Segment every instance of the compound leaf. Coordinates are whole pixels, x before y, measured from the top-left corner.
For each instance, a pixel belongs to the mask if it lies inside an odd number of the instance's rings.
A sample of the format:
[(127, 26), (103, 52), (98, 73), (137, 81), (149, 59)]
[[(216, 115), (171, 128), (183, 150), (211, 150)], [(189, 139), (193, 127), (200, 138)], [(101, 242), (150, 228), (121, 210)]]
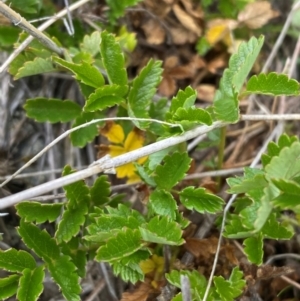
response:
[[(139, 75), (133, 80), (132, 87), (129, 93), (128, 100), (128, 115), (133, 118), (149, 118), (148, 110), (150, 105), (150, 102), (156, 91), (156, 87), (160, 83), (162, 70), (160, 61), (156, 61), (156, 62), (151, 59), (145, 67), (141, 71)], [(148, 126), (149, 122), (133, 121), (137, 127), (142, 129)]]
[(1, 300), (5, 300), (10, 297), (16, 294), (18, 289), (20, 276), (18, 275), (10, 275), (10, 276), (0, 279), (0, 298)]
[(283, 74), (277, 74), (276, 72), (272, 72), (267, 74), (262, 73), (257, 76), (257, 75), (252, 76), (248, 81), (246, 89), (246, 93), (262, 94), (271, 95), (299, 95), (300, 90), (299, 83), (293, 79), (289, 79), (287, 75)]
[(127, 86), (127, 75), (125, 67), (125, 63), (124, 56), (121, 49), (114, 36), (106, 31), (102, 31), (101, 36), (102, 40), (100, 46), (100, 50), (103, 64), (107, 72), (107, 74), (110, 84), (115, 84), (121, 86)]
[(215, 213), (221, 211), (224, 204), (223, 200), (217, 196), (206, 192), (207, 191), (203, 188), (196, 188), (191, 186), (184, 189), (184, 190), (179, 193), (181, 203), (187, 208), (191, 210), (195, 210), (201, 213), (205, 213), (206, 212), (211, 213)]
[(244, 251), (247, 256), (248, 260), (252, 263), (257, 265), (261, 265), (263, 261), (263, 238), (261, 232), (260, 234), (248, 238), (244, 240), (243, 245), (245, 246)]
[(25, 77), (38, 74), (55, 71), (56, 70), (51, 61), (48, 59), (38, 57), (31, 61), (26, 61), (24, 64), (18, 71), (14, 78), (16, 80)]
[(0, 250), (0, 266), (1, 268), (11, 272), (21, 272), (26, 268), (30, 269), (34, 269), (36, 267), (36, 263), (33, 257), (27, 252), (22, 250), (18, 251), (15, 249), (10, 248), (12, 249), (5, 250), (7, 251)]
[(21, 276), (19, 284), (19, 288), (17, 292), (17, 297), (19, 301), (34, 301), (38, 299), (43, 290), (44, 269), (44, 265), (36, 268), (31, 270), (32, 269), (27, 268), (23, 271), (23, 275)]
[(84, 107), (85, 112), (86, 111), (91, 112), (98, 110), (102, 110), (106, 108), (111, 107), (115, 105), (125, 101), (123, 97), (126, 92), (128, 88), (128, 86), (111, 85), (105, 85), (95, 90), (95, 92), (91, 94), (88, 98)]
[(19, 203), (16, 207), (17, 209), (17, 213), (24, 221), (29, 222), (43, 223), (47, 221), (52, 222), (57, 219), (61, 212), (63, 205), (63, 204), (56, 203), (58, 204), (43, 204), (36, 202), (21, 202), (23, 203)]
[(76, 64), (68, 62), (58, 57), (53, 57), (53, 61), (74, 73), (75, 75), (76, 80), (80, 81), (80, 82), (92, 87), (97, 88), (101, 87), (104, 83), (104, 79), (102, 75), (97, 68), (91, 65), (84, 61), (83, 60), (81, 64)]
[(149, 204), (154, 212), (159, 215), (171, 217), (174, 220), (176, 217), (176, 212), (177, 206), (176, 202), (171, 193), (168, 192), (164, 190), (156, 189), (155, 191), (151, 193), (150, 198), (150, 202)]
[(64, 297), (68, 300), (77, 301), (81, 301), (79, 294), (81, 290), (79, 283), (79, 277), (76, 272), (76, 267), (72, 261), (70, 261), (70, 256), (62, 255), (48, 263), (48, 268), (51, 275), (60, 288)]
[(101, 261), (107, 261), (109, 262), (119, 260), (130, 255), (139, 250), (144, 246), (141, 240), (141, 236), (139, 230), (128, 229), (124, 229), (124, 231), (120, 232), (115, 236), (108, 240), (108, 241), (105, 245), (100, 247), (97, 252), (96, 260)]
[(81, 112), (81, 107), (76, 103), (69, 100), (52, 99), (42, 98), (36, 98), (34, 99), (28, 99), (24, 106), (27, 116), (34, 119), (39, 122), (45, 122), (47, 121), (52, 123), (63, 122), (67, 122), (72, 120), (80, 116)]
[(28, 248), (33, 250), (39, 257), (43, 258), (46, 263), (50, 262), (55, 259), (59, 258), (59, 248), (56, 243), (54, 239), (44, 230), (39, 229), (38, 227), (30, 223), (27, 223), (21, 220), (20, 225), (18, 231), (24, 242)]
[(191, 160), (188, 156), (188, 153), (183, 153), (175, 152), (171, 155), (167, 155), (164, 159), (164, 165), (158, 165), (155, 170), (155, 174), (154, 179), (156, 183), (159, 188), (169, 190), (179, 182), (184, 177), (186, 172), (188, 171)]
[(180, 245), (184, 243), (184, 241), (181, 237), (182, 233), (180, 226), (175, 222), (171, 220), (166, 217), (161, 217), (157, 216), (152, 218), (149, 223), (144, 226), (139, 228), (143, 239), (145, 241), (162, 244), (175, 245)]

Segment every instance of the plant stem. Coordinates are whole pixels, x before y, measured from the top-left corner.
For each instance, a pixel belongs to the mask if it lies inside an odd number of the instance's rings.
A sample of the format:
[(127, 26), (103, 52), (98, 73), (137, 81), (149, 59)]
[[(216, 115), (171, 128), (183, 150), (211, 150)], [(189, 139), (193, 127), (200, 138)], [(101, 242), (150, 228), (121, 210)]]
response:
[[(218, 160), (217, 169), (220, 170), (222, 169), (224, 157), (224, 153), (226, 140), (226, 134), (227, 128), (225, 125), (224, 127), (220, 128), (221, 136), (220, 134), (220, 139), (218, 155)], [(221, 187), (221, 176), (218, 176), (216, 180), (217, 182), (217, 190), (219, 191)]]

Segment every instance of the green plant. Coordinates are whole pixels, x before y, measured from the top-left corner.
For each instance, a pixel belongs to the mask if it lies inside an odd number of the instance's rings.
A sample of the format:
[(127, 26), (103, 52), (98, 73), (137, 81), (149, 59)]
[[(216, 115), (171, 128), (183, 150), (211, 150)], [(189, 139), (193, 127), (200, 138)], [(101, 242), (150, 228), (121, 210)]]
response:
[[(111, 195), (110, 184), (107, 175), (100, 175), (91, 187), (82, 180), (63, 187), (66, 194), (66, 202), (59, 204), (43, 204), (25, 201), (17, 205), (17, 213), (21, 219), (18, 232), (24, 242), (39, 258), (38, 263), (29, 252), (12, 249), (0, 252), (0, 267), (13, 274), (0, 280), (0, 297), (4, 299), (16, 294), (19, 300), (37, 300), (43, 289), (44, 270), (47, 269), (67, 300), (80, 300), (80, 278), (84, 277), (87, 258), (108, 263), (112, 266), (114, 273), (124, 280), (134, 283), (145, 278), (140, 264), (165, 245), (176, 247), (185, 243), (181, 235), (189, 222), (178, 209), (178, 203), (188, 210), (194, 210), (201, 213), (221, 214), (225, 201), (203, 188), (189, 186), (179, 191), (175, 187), (184, 179), (191, 162), (184, 145), (175, 143), (173, 147), (156, 152), (149, 147), (148, 158), (145, 164), (135, 164), (136, 171), (150, 191), (147, 213), (144, 215), (124, 204), (122, 198)], [(212, 107), (202, 109), (195, 107), (196, 93), (191, 87), (179, 91), (167, 108), (165, 101), (151, 102), (162, 75), (161, 62), (151, 60), (132, 81), (128, 80), (123, 52), (114, 35), (104, 31), (85, 36), (79, 48), (65, 49), (63, 59), (36, 42), (32, 43), (30, 50), (20, 55), (9, 68), (15, 79), (55, 70), (71, 72), (81, 89), (86, 102), (82, 108), (72, 100), (50, 99), (41, 97), (27, 100), (24, 107), (28, 117), (40, 122), (72, 122), (73, 128), (83, 124), (82, 129), (72, 132), (70, 138), (74, 146), (83, 147), (98, 135), (98, 126), (104, 126), (101, 120), (84, 127), (85, 123), (104, 116), (109, 108), (118, 107), (118, 117), (126, 117), (153, 142), (169, 137), (184, 137), (183, 142), (193, 136), (183, 136), (192, 132), (199, 126), (209, 130), (238, 122), (240, 118), (239, 98), (248, 94), (287, 95), (299, 95), (299, 83), (283, 74), (271, 73), (251, 76), (244, 89), (244, 84), (262, 47), (264, 38), (253, 38), (243, 43), (229, 61), (229, 67), (225, 70)], [(261, 266), (263, 255), (263, 239), (290, 239), (294, 233), (290, 223), (283, 219), (282, 211), (288, 209), (298, 213), (299, 209), (300, 177), (300, 165), (299, 161), (300, 143), (296, 138), (283, 135), (277, 143), (269, 143), (267, 154), (262, 155), (263, 168), (246, 168), (243, 177), (227, 179), (230, 187), (229, 193), (243, 195), (237, 199), (234, 205), (235, 210), (226, 217), (224, 235), (229, 238), (244, 238), (245, 252), (249, 261)], [(196, 271), (172, 271), (166, 275), (167, 280), (176, 287), (181, 288), (181, 277), (187, 277), (190, 281), (193, 300), (233, 300), (242, 294), (245, 283), (242, 272), (235, 266), (228, 280), (220, 276), (213, 277), (213, 287), (209, 287), (207, 279)], [(41, 230), (40, 224), (54, 221), (60, 218), (53, 237), (45, 230)], [(70, 166), (66, 166), (63, 173), (66, 177), (75, 172)], [(173, 300), (183, 300), (180, 292)], [(127, 133), (133, 129), (133, 125), (127, 125)], [(159, 119), (162, 123), (152, 123), (152, 119)], [(163, 113), (157, 114), (163, 108)]]

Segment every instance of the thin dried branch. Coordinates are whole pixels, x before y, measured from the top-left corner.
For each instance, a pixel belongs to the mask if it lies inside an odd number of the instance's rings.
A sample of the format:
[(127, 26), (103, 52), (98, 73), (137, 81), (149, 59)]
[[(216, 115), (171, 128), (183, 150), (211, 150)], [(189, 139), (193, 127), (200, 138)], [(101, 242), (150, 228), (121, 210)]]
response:
[[(75, 10), (90, 1), (91, 0), (80, 0), (69, 7), (67, 10), (67, 8), (61, 11), (50, 19), (37, 28), (37, 30), (41, 32), (43, 31), (50, 26), (56, 21), (60, 19), (65, 16), (68, 12), (68, 9), (69, 9), (70, 12)], [(15, 49), (13, 53), (7, 58), (0, 68), (0, 73), (4, 72), (15, 58), (29, 45), (34, 38), (33, 36), (30, 36), (22, 42), (17, 49)], [(0, 3), (2, 3), (1, 0)]]

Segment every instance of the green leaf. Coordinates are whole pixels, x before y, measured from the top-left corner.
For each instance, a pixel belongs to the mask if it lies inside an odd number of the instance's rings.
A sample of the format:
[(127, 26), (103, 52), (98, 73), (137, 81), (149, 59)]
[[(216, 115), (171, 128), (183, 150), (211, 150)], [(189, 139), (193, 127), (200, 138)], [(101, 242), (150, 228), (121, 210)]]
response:
[(43, 288), (44, 270), (43, 272), (44, 266), (40, 266), (32, 270), (27, 268), (23, 271), (23, 275), (21, 276), (19, 284), (19, 288), (17, 292), (17, 297), (19, 301), (36, 301), (42, 292), (44, 287)]
[[(152, 98), (155, 94), (157, 86), (161, 80), (162, 69), (160, 60), (155, 62), (151, 59), (145, 67), (141, 71), (139, 75), (133, 80), (132, 87), (129, 93), (128, 100), (128, 113), (129, 117), (136, 118), (149, 118), (148, 109), (149, 111), (150, 102)], [(134, 121), (136, 126), (142, 129), (146, 128), (149, 124), (149, 122)]]
[(149, 221), (149, 223), (144, 226), (139, 228), (143, 239), (145, 241), (162, 244), (175, 245), (180, 245), (184, 243), (184, 240), (180, 237), (182, 237), (182, 232), (180, 226), (175, 222), (171, 220), (166, 217), (162, 217), (156, 216)]
[(41, 4), (39, 0), (11, 0), (11, 4), (13, 9), (16, 9), (22, 11), (23, 13), (34, 14), (38, 12), (38, 8), (39, 9)]
[[(90, 201), (89, 188), (85, 185), (84, 181), (79, 181), (64, 187), (68, 201), (66, 208), (59, 223), (57, 230), (55, 234), (56, 240), (60, 243), (63, 241), (67, 242), (80, 231), (80, 227), (84, 224), (85, 220), (85, 215), (87, 214)], [(73, 172), (70, 167), (66, 166), (63, 171), (63, 175), (67, 175)]]
[(84, 36), (82, 44), (80, 44), (80, 47), (83, 52), (87, 52), (91, 54), (93, 57), (97, 54), (98, 54), (100, 50), (100, 46), (101, 40), (100, 33), (99, 31), (95, 31), (90, 35), (86, 35)]
[(70, 257), (65, 255), (61, 255), (54, 260), (48, 263), (48, 268), (51, 275), (54, 280), (60, 288), (64, 297), (68, 300), (77, 301), (81, 300), (79, 294), (81, 290), (79, 283), (79, 277), (76, 272), (76, 267), (73, 262), (70, 261)]
[(14, 78), (14, 80), (16, 80), (25, 77), (43, 73), (55, 71), (56, 70), (53, 65), (51, 61), (49, 59), (45, 59), (38, 57), (31, 61), (26, 61), (23, 66), (19, 69)]
[(124, 229), (124, 231), (120, 232), (115, 236), (108, 240), (107, 244), (99, 248), (96, 256), (96, 260), (101, 261), (109, 261), (107, 262), (119, 260), (125, 257), (130, 255), (139, 250), (144, 246), (141, 240), (141, 236), (139, 231), (130, 229)]
[(60, 65), (61, 66), (69, 70), (75, 74), (75, 78), (82, 83), (95, 88), (98, 88), (104, 85), (104, 79), (102, 75), (97, 68), (91, 65), (84, 61), (83, 60), (81, 64), (76, 64), (68, 62), (58, 57), (53, 56), (53, 61)]
[(191, 108), (195, 103), (197, 97), (197, 93), (194, 89), (189, 86), (188, 87), (187, 86), (183, 92), (183, 90), (179, 90), (176, 96), (172, 98), (171, 105), (169, 110), (170, 111), (166, 113), (166, 120), (170, 122), (173, 118), (173, 116), (179, 108), (186, 109)]
[(133, 212), (122, 216), (111, 214), (104, 215), (99, 217), (95, 217), (95, 222), (90, 224), (87, 229), (90, 235), (86, 236), (85, 235), (85, 239), (90, 241), (99, 242), (106, 241), (112, 237), (124, 228), (124, 227), (132, 229), (137, 229), (145, 220), (141, 221), (132, 214)]
[(85, 221), (85, 215), (87, 214), (88, 210), (87, 204), (82, 203), (75, 208), (71, 208), (64, 211), (61, 221), (59, 223), (57, 230), (55, 234), (56, 239), (59, 244), (63, 241), (67, 242), (79, 232), (81, 228)]
[(300, 185), (293, 181), (286, 180), (282, 179), (278, 180), (273, 179), (272, 181), (279, 190), (280, 188), (281, 194), (277, 197), (271, 202), (276, 206), (278, 206), (282, 209), (286, 210), (288, 209), (293, 210), (296, 206), (300, 205), (300, 198), (299, 200), (300, 192)]
[(196, 210), (197, 212), (204, 213), (206, 212), (211, 213), (216, 213), (222, 210), (224, 203), (222, 199), (215, 195), (206, 192), (205, 188), (197, 188), (190, 186), (191, 187), (186, 187), (184, 190), (179, 193), (181, 203), (187, 208), (191, 210)]
[(278, 144), (277, 144), (272, 141), (268, 144), (267, 150), (267, 154), (263, 154), (261, 159), (264, 167), (268, 164), (269, 164), (272, 158), (273, 157), (278, 156), (281, 150), (285, 147), (290, 147), (294, 142), (299, 141), (297, 137), (295, 136), (293, 136), (289, 137), (288, 135), (284, 134), (279, 137)]
[(93, 93), (88, 98), (84, 107), (85, 112), (92, 112), (98, 110), (102, 110), (106, 108), (111, 107), (115, 105), (125, 101), (123, 97), (126, 92), (128, 88), (128, 86), (120, 86), (112, 84), (113, 85), (106, 85), (99, 88)]
[(154, 179), (158, 187), (162, 189), (170, 190), (174, 186), (182, 179), (184, 178), (186, 172), (188, 171), (191, 160), (186, 152), (184, 153), (175, 152), (171, 155), (167, 155), (164, 160), (164, 165), (158, 165), (155, 170), (155, 174)]
[(264, 42), (264, 37), (260, 35), (259, 39), (253, 37), (247, 42), (242, 42), (239, 47), (237, 53), (232, 55), (229, 61), (229, 69), (233, 76), (232, 81), (233, 87), (238, 93), (241, 89), (259, 54)]
[(291, 238), (294, 234), (294, 232), (290, 230), (292, 229), (286, 227), (276, 220), (276, 215), (277, 214), (273, 213), (269, 216), (269, 218), (261, 230), (262, 233), (265, 238), (274, 239), (279, 239), (286, 240)]
[(109, 202), (109, 197), (111, 192), (110, 188), (110, 184), (108, 181), (108, 177), (105, 175), (101, 175), (101, 176), (97, 178), (93, 185), (90, 189), (91, 205), (96, 206), (100, 206), (105, 204)]
[(253, 235), (251, 231), (253, 229), (250, 229), (250, 230), (243, 225), (242, 222), (241, 218), (237, 215), (233, 214), (227, 217), (225, 230), (224, 232), (224, 236), (232, 239), (236, 239), (245, 238), (250, 236)]
[(106, 31), (102, 31), (101, 36), (102, 40), (100, 46), (100, 50), (103, 64), (107, 72), (108, 79), (110, 84), (115, 84), (121, 86), (127, 86), (127, 75), (125, 67), (125, 63), (124, 56), (121, 50), (120, 46), (116, 41), (114, 36)]
[(52, 222), (56, 220), (60, 214), (63, 206), (64, 205), (60, 203), (54, 204), (43, 204), (36, 202), (24, 202), (20, 203), (16, 206), (17, 210), (17, 214), (26, 222), (30, 222), (43, 223), (47, 221)]
[(212, 123), (212, 119), (210, 114), (205, 110), (200, 108), (191, 107), (187, 109), (181, 108), (177, 109), (173, 117), (173, 121), (175, 122), (179, 122), (184, 125), (193, 125), (200, 124), (211, 125)]
[(80, 250), (81, 244), (81, 238), (77, 237), (75, 237), (66, 243), (62, 243), (60, 246), (63, 253), (71, 258), (72, 261), (75, 265), (77, 269), (77, 273), (81, 278), (85, 278), (86, 273), (87, 255), (85, 250)]
[(69, 100), (52, 99), (42, 98), (36, 98), (34, 99), (28, 99), (24, 106), (27, 116), (34, 119), (39, 122), (44, 122), (48, 121), (52, 123), (63, 122), (67, 122), (72, 120), (79, 116), (81, 112), (81, 107), (76, 103)]
[(34, 269), (36, 267), (36, 263), (33, 257), (29, 253), (22, 250), (18, 251), (15, 249), (10, 249), (5, 251), (1, 250), (0, 251), (0, 266), (1, 268), (11, 272), (21, 272), (26, 268), (30, 269)]
[(38, 256), (44, 259), (44, 261), (48, 263), (58, 258), (60, 254), (59, 249), (55, 241), (45, 230), (41, 230), (36, 226), (30, 223), (27, 223), (21, 220), (20, 225), (18, 231), (24, 242), (28, 248), (33, 250)]
[(289, 79), (287, 75), (283, 74), (277, 74), (275, 71), (267, 74), (260, 73), (262, 74), (252, 76), (248, 81), (245, 93), (263, 94), (270, 95), (299, 95), (300, 90), (299, 87), (299, 83), (293, 79)]
[(263, 261), (263, 239), (262, 234), (258, 234), (258, 235), (245, 239), (243, 245), (245, 246), (244, 251), (247, 256), (248, 260), (252, 263), (257, 265), (261, 265)]
[(16, 294), (18, 289), (20, 276), (18, 275), (11, 275), (7, 277), (0, 279), (0, 299), (3, 300), (4, 300)]
[(238, 121), (239, 116), (238, 101), (238, 95), (247, 77), (253, 66), (263, 44), (264, 39), (262, 36), (257, 40), (254, 36), (246, 43), (241, 43), (240, 47), (236, 53), (232, 55), (229, 61), (229, 68), (224, 71), (222, 78), (220, 82), (220, 87), (217, 91), (215, 95), (214, 102), (214, 109), (217, 119), (220, 120), (232, 123)]
[(238, 268), (239, 267), (235, 267), (232, 272), (230, 277), (229, 280), (226, 280), (221, 276), (214, 277), (214, 282), (216, 289), (217, 292), (220, 297), (221, 300), (228, 301), (233, 301), (234, 299), (242, 294), (244, 286), (245, 286), (246, 282), (245, 280), (242, 280), (243, 274)]
[[(81, 148), (85, 146), (89, 142), (93, 141), (95, 137), (99, 134), (98, 130), (98, 126), (104, 123), (100, 121), (99, 123), (95, 123), (77, 130), (76, 131), (71, 133), (70, 136), (73, 146), (79, 147)], [(102, 117), (103, 117), (103, 115), (99, 115), (99, 113), (86, 112), (82, 112), (80, 116), (76, 118), (75, 122), (72, 126), (72, 128), (79, 126), (88, 122), (94, 119), (98, 119)]]
[(150, 201), (149, 206), (150, 204), (151, 208), (156, 214), (169, 217), (174, 220), (175, 220), (176, 216), (177, 205), (175, 200), (172, 195), (172, 194), (164, 190), (156, 189), (155, 191), (151, 193), (150, 197)]
[[(66, 198), (68, 199), (67, 208), (68, 209), (75, 208), (84, 202), (87, 206), (90, 202), (89, 188), (88, 188), (83, 180), (79, 180), (81, 181), (78, 181), (63, 187), (63, 188), (66, 193)], [(63, 172), (63, 176), (69, 175), (75, 172), (68, 164), (64, 168)]]
[(4, 47), (8, 47), (13, 46), (13, 45), (17, 40), (19, 35), (20, 29), (15, 27), (2, 25), (0, 27), (0, 46), (4, 48)]
[(140, 264), (132, 263), (128, 264), (124, 265), (124, 264), (118, 262), (114, 262), (112, 266), (113, 266), (113, 271), (116, 276), (120, 276), (122, 280), (128, 282), (128, 281), (134, 284), (138, 281), (143, 281), (144, 279), (144, 275), (139, 265)]
[[(230, 93), (225, 93), (225, 92), (221, 85), (226, 85), (226, 84), (224, 84), (226, 77), (228, 77), (228, 69), (226, 69), (223, 74), (223, 76), (220, 83), (221, 89), (216, 91), (214, 99), (214, 111), (217, 119), (223, 121), (233, 123), (237, 122), (239, 117), (238, 98), (238, 94), (234, 92), (232, 87)], [(228, 85), (227, 90), (230, 89), (231, 85), (230, 81), (227, 80), (227, 84)]]
[(283, 178), (287, 180), (291, 180), (295, 177), (299, 176), (300, 168), (300, 162), (299, 158), (300, 148), (300, 142), (295, 142), (288, 148), (286, 147), (281, 150), (278, 156), (272, 158), (271, 162), (267, 165), (265, 169), (267, 178), (274, 179), (279, 179)]

